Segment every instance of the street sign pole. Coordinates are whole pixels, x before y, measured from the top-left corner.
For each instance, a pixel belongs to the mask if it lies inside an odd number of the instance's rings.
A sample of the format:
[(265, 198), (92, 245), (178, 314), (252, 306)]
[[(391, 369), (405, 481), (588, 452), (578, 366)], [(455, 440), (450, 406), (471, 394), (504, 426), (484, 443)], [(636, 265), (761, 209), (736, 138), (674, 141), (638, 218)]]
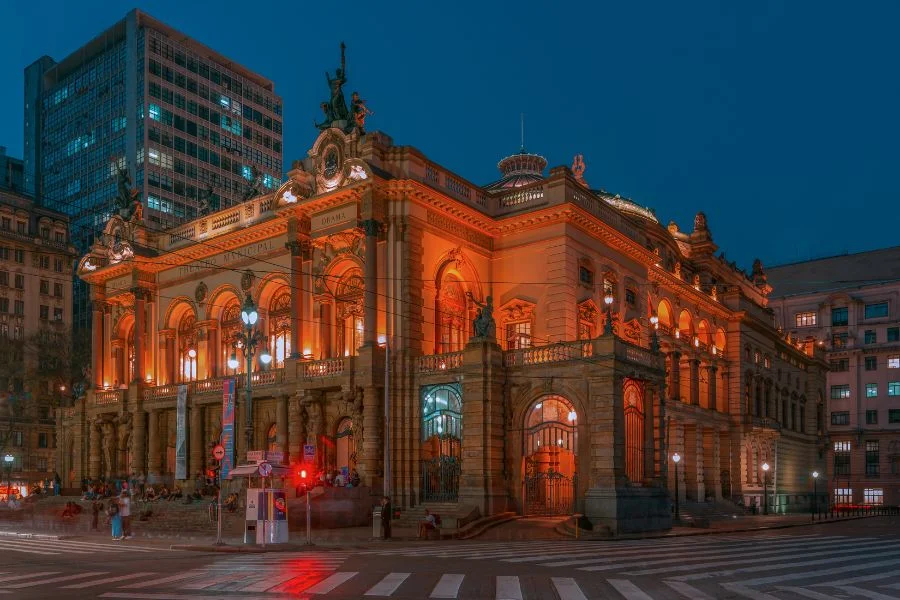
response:
[(223, 520), (222, 513), (222, 473), (221, 462), (225, 454), (225, 448), (221, 445), (216, 445), (213, 450), (213, 456), (219, 463), (219, 468), (217, 472), (217, 478), (218, 482), (217, 489), (217, 533), (216, 546), (220, 546), (224, 545), (222, 538), (222, 524)]
[(306, 498), (306, 545), (312, 545), (311, 534), (311, 512), (310, 493), (307, 485)]

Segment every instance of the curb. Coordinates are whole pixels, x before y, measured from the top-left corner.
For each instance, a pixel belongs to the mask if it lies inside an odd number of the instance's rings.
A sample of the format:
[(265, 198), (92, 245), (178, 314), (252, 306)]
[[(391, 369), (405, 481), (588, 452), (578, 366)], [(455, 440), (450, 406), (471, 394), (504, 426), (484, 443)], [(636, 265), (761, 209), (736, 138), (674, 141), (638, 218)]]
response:
[[(625, 534), (625, 536), (591, 536), (590, 533), (587, 537), (583, 535), (578, 538), (587, 541), (626, 541), (638, 539), (656, 539), (703, 536), (751, 532), (813, 526), (872, 518), (885, 515), (868, 515), (864, 516), (857, 516), (831, 520), (790, 523), (756, 526), (750, 526), (733, 529), (707, 529), (699, 531), (691, 531), (680, 533), (650, 533), (646, 535), (636, 534)], [(575, 539), (573, 531), (568, 529), (564, 523), (554, 528), (557, 532), (570, 538)]]
[(62, 540), (70, 539), (72, 536), (63, 536), (48, 534), (30, 533), (7, 531), (0, 531), (0, 537), (12, 537), (24, 539)]

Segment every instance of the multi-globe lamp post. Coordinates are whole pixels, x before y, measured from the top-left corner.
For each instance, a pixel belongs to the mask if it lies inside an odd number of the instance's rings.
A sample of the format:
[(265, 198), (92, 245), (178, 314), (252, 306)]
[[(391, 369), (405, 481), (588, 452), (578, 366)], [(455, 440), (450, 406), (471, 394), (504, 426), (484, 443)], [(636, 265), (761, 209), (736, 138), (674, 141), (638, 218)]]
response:
[(604, 335), (612, 334), (614, 331), (612, 319), (612, 305), (614, 301), (614, 298), (611, 292), (607, 291), (604, 297), (604, 302), (607, 308), (607, 312), (604, 327)]
[(764, 514), (767, 515), (769, 514), (768, 505), (768, 474), (770, 466), (766, 461), (762, 465), (762, 469), (764, 473)]
[(7, 480), (7, 500), (11, 499), (10, 498), (11, 488), (11, 472), (13, 464), (15, 460), (14, 456), (10, 454), (6, 454), (4, 457), (4, 464), (6, 468)]
[[(266, 338), (256, 325), (259, 317), (257, 309), (249, 293), (248, 292), (241, 310), (241, 319), (244, 325), (244, 330), (235, 335), (235, 346), (242, 348), (246, 361), (246, 371), (245, 376), (246, 380), (245, 395), (246, 427), (245, 432), (248, 451), (252, 449), (253, 435), (252, 412), (252, 361), (258, 346), (263, 345), (259, 355), (259, 360), (262, 365), (268, 365), (273, 359), (267, 348)], [(228, 367), (234, 370), (238, 368), (239, 363), (234, 349), (228, 361)]]
[(678, 465), (681, 459), (681, 455), (677, 452), (673, 454), (672, 459), (675, 465), (675, 521), (676, 523), (680, 521), (679, 498), (679, 482)]

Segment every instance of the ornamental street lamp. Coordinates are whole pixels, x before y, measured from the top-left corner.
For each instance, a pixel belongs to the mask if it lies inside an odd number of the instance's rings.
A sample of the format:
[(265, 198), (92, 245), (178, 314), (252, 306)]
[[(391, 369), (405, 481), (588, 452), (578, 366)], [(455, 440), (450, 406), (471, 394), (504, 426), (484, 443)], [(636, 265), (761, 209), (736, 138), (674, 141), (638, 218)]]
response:
[(6, 467), (7, 475), (7, 500), (9, 500), (11, 491), (11, 472), (13, 463), (15, 459), (13, 455), (7, 453), (4, 457), (4, 462)]
[(657, 331), (659, 327), (659, 317), (655, 313), (650, 317), (651, 329), (651, 339), (650, 344), (652, 353), (659, 351), (659, 343)]
[(762, 465), (762, 469), (764, 472), (764, 514), (768, 516), (768, 495), (767, 491), (768, 481), (768, 472), (770, 468), (769, 464), (765, 461)]
[(611, 306), (614, 301), (614, 297), (609, 290), (604, 297), (604, 302), (607, 308), (606, 320), (604, 326), (604, 335), (608, 335), (614, 332), (613, 328)]
[[(256, 325), (259, 316), (256, 306), (248, 292), (241, 310), (241, 318), (244, 325), (244, 330), (239, 332), (235, 335), (235, 346), (240, 347), (246, 359), (246, 371), (245, 375), (246, 381), (245, 395), (246, 427), (245, 432), (248, 452), (252, 447), (253, 438), (252, 419), (252, 361), (258, 346), (263, 345), (259, 354), (259, 361), (264, 365), (268, 365), (272, 358), (267, 348), (265, 337)], [(228, 361), (229, 368), (236, 369), (239, 365), (234, 349)]]
[(681, 455), (677, 452), (673, 454), (672, 459), (675, 465), (675, 519), (676, 523), (680, 521), (679, 500), (679, 486), (678, 465), (681, 459)]
[(812, 476), (814, 483), (814, 491), (812, 507), (812, 520), (815, 521), (818, 512), (817, 501), (817, 480), (819, 475), (818, 471), (813, 471)]

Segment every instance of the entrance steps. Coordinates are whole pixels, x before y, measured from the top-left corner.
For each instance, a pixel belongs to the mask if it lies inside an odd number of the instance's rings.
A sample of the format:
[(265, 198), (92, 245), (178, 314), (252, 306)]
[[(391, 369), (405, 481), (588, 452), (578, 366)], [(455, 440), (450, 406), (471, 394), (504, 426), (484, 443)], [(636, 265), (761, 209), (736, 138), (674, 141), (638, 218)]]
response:
[(460, 507), (457, 502), (426, 502), (413, 507), (402, 510), (400, 517), (394, 520), (393, 525), (396, 527), (406, 527), (417, 528), (419, 523), (424, 519), (426, 508), (433, 514), (440, 515), (443, 521), (447, 518), (455, 518)]

